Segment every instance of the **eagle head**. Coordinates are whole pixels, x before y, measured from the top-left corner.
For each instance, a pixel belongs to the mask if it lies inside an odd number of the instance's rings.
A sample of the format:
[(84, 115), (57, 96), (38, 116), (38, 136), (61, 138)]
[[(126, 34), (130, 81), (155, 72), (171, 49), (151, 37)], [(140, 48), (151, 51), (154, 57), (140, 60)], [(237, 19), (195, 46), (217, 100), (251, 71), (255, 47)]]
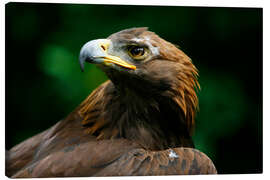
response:
[[(194, 118), (198, 103), (196, 94), (196, 90), (199, 86), (197, 79), (197, 70), (188, 56), (174, 45), (161, 38), (153, 32), (147, 30), (147, 28), (131, 28), (115, 33), (104, 39), (91, 40), (82, 47), (80, 52), (79, 61), (82, 71), (84, 70), (84, 63), (86, 62), (95, 64), (103, 70), (109, 78), (111, 82), (111, 88), (115, 89), (114, 96), (122, 97), (114, 101), (121, 101), (122, 106), (126, 106), (126, 110), (121, 111), (122, 114), (129, 113), (127, 116), (137, 117), (133, 121), (144, 124), (148, 123), (154, 126), (154, 119), (158, 119), (159, 126), (165, 122), (172, 126), (176, 125), (182, 127), (174, 131), (186, 131), (185, 134), (190, 134), (194, 125)], [(120, 121), (124, 121), (123, 115), (115, 116), (116, 111), (111, 113)], [(84, 116), (89, 115), (89, 108), (84, 108)], [(162, 119), (153, 115), (152, 112), (160, 115)], [(108, 108), (110, 103), (106, 103), (102, 102)], [(107, 93), (107, 96), (112, 96), (113, 93)], [(156, 134), (162, 134), (160, 131)], [(104, 91), (109, 92), (109, 91), (104, 89)], [(178, 124), (173, 121), (178, 121)]]

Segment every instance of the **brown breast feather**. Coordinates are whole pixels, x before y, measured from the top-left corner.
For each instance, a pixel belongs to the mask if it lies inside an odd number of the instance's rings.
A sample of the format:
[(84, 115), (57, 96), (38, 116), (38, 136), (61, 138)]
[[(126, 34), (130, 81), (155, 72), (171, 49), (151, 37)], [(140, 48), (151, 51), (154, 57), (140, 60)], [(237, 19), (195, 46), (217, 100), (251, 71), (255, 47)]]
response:
[[(212, 162), (206, 155), (199, 151), (192, 148), (176, 148), (159, 151), (152, 151), (144, 149), (138, 144), (124, 139), (111, 139), (98, 141), (95, 137), (83, 132), (84, 130), (81, 124), (82, 119), (76, 109), (66, 119), (59, 122), (49, 129), (27, 140), (12, 148), (6, 155), (6, 174), (10, 177), (14, 178), (25, 177), (68, 177), (91, 176), (115, 176), (146, 175), (168, 175), (191, 174), (216, 174), (216, 169)], [(169, 155), (173, 152), (173, 156)]]

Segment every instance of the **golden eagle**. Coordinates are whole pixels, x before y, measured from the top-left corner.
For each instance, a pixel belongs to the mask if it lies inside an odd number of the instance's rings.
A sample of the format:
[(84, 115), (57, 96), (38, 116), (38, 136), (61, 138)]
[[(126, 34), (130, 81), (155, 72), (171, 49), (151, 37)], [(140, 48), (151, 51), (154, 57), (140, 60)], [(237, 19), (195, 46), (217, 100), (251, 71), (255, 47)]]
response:
[(152, 175), (204, 174), (213, 174), (217, 173), (212, 161), (203, 153), (195, 149), (191, 136), (194, 123), (194, 118), (198, 104), (196, 91), (199, 87), (197, 80), (198, 73), (190, 58), (174, 45), (161, 38), (153, 32), (148, 31), (147, 28), (131, 28), (113, 34), (106, 39), (98, 39), (87, 42), (80, 51), (79, 61), (82, 71), (84, 67), (84, 62), (94, 63), (105, 72), (109, 79), (95, 90), (72, 112), (65, 118), (47, 130), (24, 141), (6, 152), (6, 174), (10, 177), (50, 177), (109, 176)]

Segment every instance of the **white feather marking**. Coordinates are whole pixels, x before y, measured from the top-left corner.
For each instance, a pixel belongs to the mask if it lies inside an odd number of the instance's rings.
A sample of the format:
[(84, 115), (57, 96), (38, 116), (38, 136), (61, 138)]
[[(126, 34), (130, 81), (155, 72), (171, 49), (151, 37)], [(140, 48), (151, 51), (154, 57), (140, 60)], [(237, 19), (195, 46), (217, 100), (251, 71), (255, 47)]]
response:
[(179, 157), (175, 152), (175, 150), (174, 152), (171, 148), (169, 151), (170, 152), (169, 155), (170, 158), (178, 158)]
[(145, 38), (146, 41), (149, 41), (150, 39), (147, 35)]
[(133, 41), (138, 42), (142, 42), (144, 40), (142, 39), (136, 38), (132, 38)]

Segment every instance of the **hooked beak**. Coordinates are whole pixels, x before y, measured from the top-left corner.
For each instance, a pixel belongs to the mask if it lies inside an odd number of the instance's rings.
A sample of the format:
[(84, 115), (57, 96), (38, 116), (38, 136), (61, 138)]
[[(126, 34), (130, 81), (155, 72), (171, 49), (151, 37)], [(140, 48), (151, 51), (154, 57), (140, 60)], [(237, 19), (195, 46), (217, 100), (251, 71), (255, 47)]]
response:
[(101, 64), (106, 66), (110, 66), (113, 64), (129, 69), (131, 69), (135, 70), (136, 68), (137, 67), (133, 65), (126, 62), (120, 58), (116, 56), (112, 56), (107, 53), (107, 51), (111, 43), (111, 41), (107, 39), (100, 39), (96, 40), (93, 40), (86, 43), (81, 49), (79, 59), (80, 66), (82, 71), (84, 71), (84, 63), (87, 62), (95, 64)]

